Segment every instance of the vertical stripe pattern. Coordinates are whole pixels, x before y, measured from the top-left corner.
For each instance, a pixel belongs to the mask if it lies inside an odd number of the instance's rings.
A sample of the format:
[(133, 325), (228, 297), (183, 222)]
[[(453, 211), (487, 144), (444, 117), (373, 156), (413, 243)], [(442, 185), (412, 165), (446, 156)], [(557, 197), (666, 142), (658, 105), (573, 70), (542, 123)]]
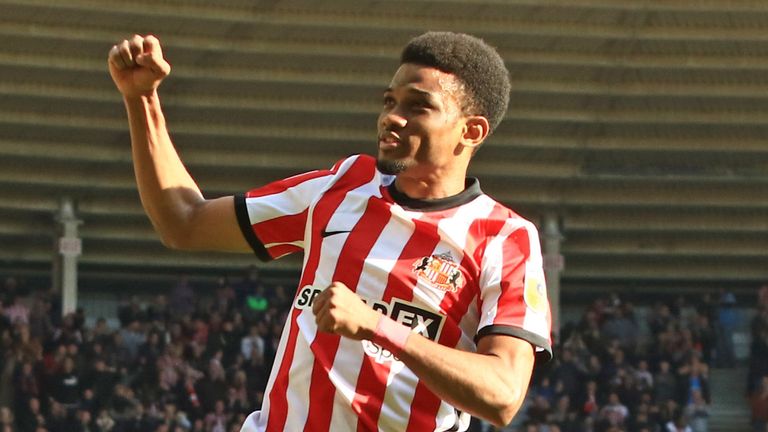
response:
[(445, 346), (473, 351), (475, 335), (498, 332), (511, 335), (504, 328), (519, 330), (542, 350), (549, 351), (549, 316), (526, 304), (526, 298), (534, 298), (525, 282), (537, 278), (542, 264), (535, 227), (470, 185), (460, 196), (432, 202), (400, 201), (401, 194), (389, 192), (394, 178), (377, 173), (373, 157), (353, 156), (337, 163), (332, 169), (301, 174), (246, 193), (238, 215), (258, 241), (273, 259), (294, 252), (304, 252), (304, 264), (293, 308), (288, 316), (261, 411), (250, 416), (242, 431), (385, 431), (467, 430), (469, 416), (458, 412), (423, 385), (416, 375), (388, 352), (368, 341), (356, 341), (317, 331), (310, 305), (315, 295), (334, 281), (342, 282), (373, 308)]

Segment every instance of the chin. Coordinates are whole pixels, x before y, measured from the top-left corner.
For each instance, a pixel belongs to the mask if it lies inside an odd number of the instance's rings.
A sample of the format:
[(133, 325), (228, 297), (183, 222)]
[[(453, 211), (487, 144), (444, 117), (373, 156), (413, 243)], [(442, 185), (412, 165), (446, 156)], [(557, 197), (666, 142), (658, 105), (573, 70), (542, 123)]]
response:
[(377, 160), (377, 168), (381, 173), (390, 175), (394, 175), (398, 174), (402, 172), (407, 168), (407, 164), (403, 161), (399, 160), (392, 160), (382, 159), (380, 156)]

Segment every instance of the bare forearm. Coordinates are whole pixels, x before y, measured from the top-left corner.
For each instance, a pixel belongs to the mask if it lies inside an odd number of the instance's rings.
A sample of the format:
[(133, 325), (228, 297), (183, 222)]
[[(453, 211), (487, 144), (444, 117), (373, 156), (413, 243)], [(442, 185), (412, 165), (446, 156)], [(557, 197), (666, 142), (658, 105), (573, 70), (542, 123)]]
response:
[(143, 207), (163, 240), (168, 246), (175, 247), (176, 239), (183, 238), (194, 208), (205, 201), (198, 187), (184, 166), (169, 136), (157, 93), (146, 96), (124, 98), (129, 122), (135, 175)]
[(170, 64), (164, 59), (159, 40), (151, 35), (135, 35), (129, 39), (123, 40), (110, 49), (107, 62), (111, 76), (117, 88), (123, 96), (129, 122), (135, 175), (142, 204), (165, 245), (178, 249), (209, 250), (245, 252), (252, 250), (239, 229), (234, 208), (234, 198), (230, 196), (207, 200), (202, 195), (198, 187), (184, 166), (169, 137), (156, 89), (171, 70)]
[(415, 333), (411, 333), (408, 328), (373, 310), (343, 284), (339, 282), (334, 282), (314, 299), (312, 308), (319, 331), (335, 333), (355, 340), (370, 340), (396, 354), (433, 393), (457, 408), (500, 426), (508, 424), (520, 408), (528, 387), (534, 363), (534, 350), (529, 342), (506, 335), (487, 335), (479, 340), (476, 353), (467, 352), (441, 345)]
[(507, 360), (492, 353), (478, 354), (445, 347), (418, 335), (411, 334), (399, 358), (439, 397), (457, 408), (500, 426), (508, 424), (519, 409), (525, 396), (530, 379), (533, 362), (532, 347), (526, 342), (503, 336), (515, 344), (521, 342), (530, 349), (529, 353), (523, 352)]

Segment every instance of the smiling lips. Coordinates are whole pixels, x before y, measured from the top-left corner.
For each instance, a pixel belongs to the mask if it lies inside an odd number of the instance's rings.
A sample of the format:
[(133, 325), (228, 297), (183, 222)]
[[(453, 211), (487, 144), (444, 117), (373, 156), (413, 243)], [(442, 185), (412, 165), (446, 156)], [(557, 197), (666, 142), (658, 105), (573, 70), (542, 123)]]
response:
[(400, 143), (400, 137), (395, 133), (391, 132), (387, 132), (379, 135), (379, 149), (384, 150), (397, 148)]

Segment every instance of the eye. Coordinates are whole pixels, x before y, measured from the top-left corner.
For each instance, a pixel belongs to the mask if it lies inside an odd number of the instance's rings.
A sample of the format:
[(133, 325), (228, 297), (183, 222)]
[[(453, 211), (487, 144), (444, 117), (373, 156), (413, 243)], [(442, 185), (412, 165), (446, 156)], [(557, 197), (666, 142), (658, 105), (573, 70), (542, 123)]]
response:
[(391, 96), (384, 96), (382, 103), (383, 103), (383, 106), (387, 107), (391, 107), (395, 105), (395, 99)]
[(409, 103), (409, 107), (412, 111), (417, 112), (424, 112), (428, 110), (433, 107), (426, 101), (424, 100), (414, 100)]

